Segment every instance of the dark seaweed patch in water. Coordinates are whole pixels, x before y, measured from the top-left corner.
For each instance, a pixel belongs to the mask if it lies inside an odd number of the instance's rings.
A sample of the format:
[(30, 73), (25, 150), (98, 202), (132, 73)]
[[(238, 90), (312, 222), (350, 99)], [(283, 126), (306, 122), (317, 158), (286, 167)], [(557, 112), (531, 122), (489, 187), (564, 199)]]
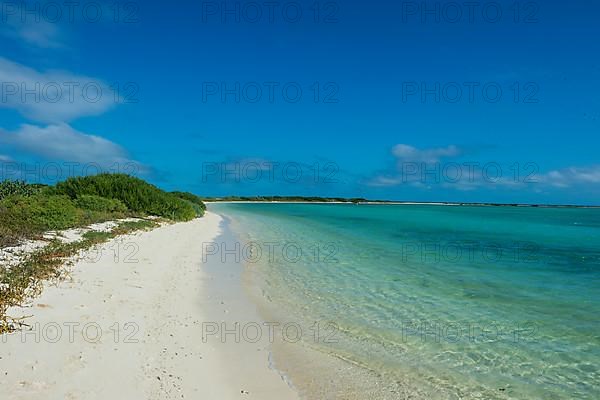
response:
[(368, 221), (372, 222), (373, 220), (374, 219), (363, 217), (345, 217), (344, 220), (347, 221), (356, 221), (354, 222), (363, 221)]
[(288, 215), (291, 217), (306, 218), (311, 217), (311, 215), (307, 213), (294, 212), (290, 212)]
[(490, 293), (486, 291), (480, 290), (467, 289), (463, 289), (463, 293), (464, 297), (471, 299), (488, 299), (492, 297)]
[[(588, 248), (574, 247), (552, 248), (548, 247), (538, 247), (532, 255), (531, 264), (531, 268), (541, 270), (539, 269), (550, 270), (571, 274), (576, 273), (576, 274), (595, 273), (600, 272), (600, 253), (596, 251), (590, 251)], [(525, 259), (522, 261), (529, 261)], [(523, 263), (526, 265), (529, 263)]]
[(408, 239), (406, 238), (410, 239), (414, 237), (415, 233), (411, 231), (403, 231), (401, 232), (394, 232), (390, 234), (391, 237), (395, 238)]

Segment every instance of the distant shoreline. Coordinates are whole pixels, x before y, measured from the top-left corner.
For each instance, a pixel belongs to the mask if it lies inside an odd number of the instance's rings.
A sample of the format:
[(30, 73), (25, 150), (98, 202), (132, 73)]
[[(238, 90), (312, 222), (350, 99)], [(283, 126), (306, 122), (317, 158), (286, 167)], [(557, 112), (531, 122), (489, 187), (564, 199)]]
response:
[(516, 203), (512, 204), (506, 203), (480, 203), (458, 202), (425, 202), (403, 201), (381, 201), (377, 200), (373, 201), (368, 200), (364, 201), (353, 201), (349, 199), (345, 201), (335, 200), (320, 200), (316, 201), (306, 200), (263, 200), (259, 199), (249, 200), (222, 200), (215, 198), (203, 198), (203, 202), (209, 204), (227, 203), (250, 204), (254, 203), (305, 204), (345, 204), (368, 205), (420, 205), (443, 206), (459, 206), (482, 207), (511, 207), (534, 208), (569, 208), (592, 209), (600, 209), (600, 205), (571, 205), (549, 204), (536, 204)]

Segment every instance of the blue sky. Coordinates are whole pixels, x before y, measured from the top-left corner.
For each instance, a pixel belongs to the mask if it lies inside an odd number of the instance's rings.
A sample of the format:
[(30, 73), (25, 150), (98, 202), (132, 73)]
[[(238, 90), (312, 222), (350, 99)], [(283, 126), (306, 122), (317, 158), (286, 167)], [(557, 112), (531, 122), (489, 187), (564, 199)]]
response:
[(84, 0), (71, 7), (60, 1), (1, 2), (0, 45), (0, 177), (50, 182), (75, 174), (109, 170), (134, 173), (166, 189), (183, 189), (207, 196), (272, 194), (338, 196), (404, 200), (600, 204), (600, 42), (600, 4), (594, 1), (494, 2), (434, 2), (347, 1), (251, 2), (246, 1), (102, 2)]

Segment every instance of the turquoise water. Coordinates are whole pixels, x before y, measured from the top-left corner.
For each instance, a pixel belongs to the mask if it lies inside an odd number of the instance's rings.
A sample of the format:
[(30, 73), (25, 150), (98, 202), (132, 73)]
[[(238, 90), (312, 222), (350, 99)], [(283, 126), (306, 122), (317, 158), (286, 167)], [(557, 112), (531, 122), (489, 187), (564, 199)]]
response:
[(328, 321), (332, 340), (314, 340), (309, 345), (325, 353), (335, 355), (376, 373), (385, 382), (407, 381), (427, 392), (427, 398), (570, 399), (600, 399), (600, 209), (585, 209), (373, 205), (267, 204), (211, 204), (211, 210), (232, 217), (234, 228), (253, 249), (247, 260), (266, 300), (282, 319), (300, 322), (308, 326), (314, 321)]

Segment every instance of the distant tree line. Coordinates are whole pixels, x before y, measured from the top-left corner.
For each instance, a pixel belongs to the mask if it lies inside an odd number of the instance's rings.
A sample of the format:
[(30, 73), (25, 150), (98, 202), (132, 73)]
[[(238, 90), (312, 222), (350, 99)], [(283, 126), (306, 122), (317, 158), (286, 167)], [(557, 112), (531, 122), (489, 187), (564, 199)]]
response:
[(356, 203), (366, 202), (369, 200), (362, 198), (348, 198), (334, 197), (332, 198), (328, 197), (306, 196), (226, 196), (224, 197), (202, 197), (202, 201), (211, 201), (215, 202), (222, 201), (224, 202), (235, 201), (270, 202), (276, 201), (277, 202), (320, 202), (325, 203), (329, 202)]

